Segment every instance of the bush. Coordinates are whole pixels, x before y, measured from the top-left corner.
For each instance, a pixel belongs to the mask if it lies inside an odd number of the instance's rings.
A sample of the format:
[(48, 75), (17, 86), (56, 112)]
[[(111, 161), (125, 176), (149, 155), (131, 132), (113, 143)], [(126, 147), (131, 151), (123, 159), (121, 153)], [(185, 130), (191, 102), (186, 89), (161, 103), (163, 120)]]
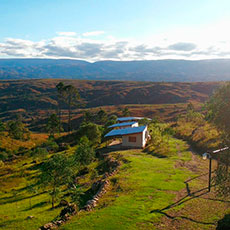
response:
[(41, 147), (44, 148), (49, 152), (57, 152), (59, 148), (58, 144), (54, 141), (51, 139), (50, 138), (47, 142), (43, 143)]
[(79, 145), (75, 153), (75, 160), (78, 164), (82, 165), (86, 165), (90, 163), (91, 163), (95, 156), (95, 152), (93, 148), (91, 147), (90, 142), (86, 136), (85, 136), (81, 138), (80, 141)]
[(42, 148), (38, 147), (36, 148), (31, 152), (31, 156), (35, 159), (43, 159), (47, 157), (48, 153), (49, 152), (45, 149), (47, 148)]
[(8, 157), (8, 153), (4, 152), (0, 152), (0, 160), (3, 161), (7, 159)]
[(100, 143), (101, 141), (101, 132), (98, 125), (97, 125), (93, 123), (84, 123), (80, 128), (78, 132), (79, 133), (81, 137), (86, 136), (88, 140), (93, 144), (91, 145), (96, 145)]
[(1, 159), (0, 161), (0, 167), (1, 169), (4, 165), (4, 163)]

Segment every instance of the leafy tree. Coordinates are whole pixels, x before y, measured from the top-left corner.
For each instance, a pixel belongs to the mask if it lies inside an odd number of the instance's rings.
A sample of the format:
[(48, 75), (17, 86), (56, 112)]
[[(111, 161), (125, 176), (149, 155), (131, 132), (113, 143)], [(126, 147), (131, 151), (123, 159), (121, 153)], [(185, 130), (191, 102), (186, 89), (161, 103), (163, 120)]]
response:
[(192, 102), (188, 103), (187, 107), (187, 111), (194, 111), (194, 107), (192, 103), (190, 103)]
[(78, 133), (79, 131), (79, 133), (81, 137), (86, 136), (88, 139), (92, 144), (92, 145), (96, 145), (100, 143), (101, 141), (101, 132), (98, 125), (97, 125), (93, 123), (83, 123), (80, 127)]
[(83, 136), (80, 140), (79, 145), (75, 153), (75, 162), (80, 165), (82, 166), (87, 165), (90, 163), (91, 163), (95, 156), (95, 153), (93, 148), (90, 143), (90, 142), (86, 136)]
[[(61, 124), (61, 109), (62, 103), (64, 100), (64, 84), (63, 82), (59, 82), (56, 86), (57, 91), (58, 95), (57, 105), (58, 117)], [(61, 131), (61, 125), (59, 128), (59, 134)]]
[(221, 87), (214, 93), (206, 104), (207, 110), (208, 108), (207, 118), (213, 122), (219, 130), (221, 130), (224, 135), (224, 139), (227, 145), (228, 143), (229, 145), (230, 129), (230, 124), (229, 120), (230, 114), (230, 83), (229, 83), (227, 84), (226, 84)]
[(108, 115), (105, 110), (101, 109), (100, 109), (97, 114), (96, 116), (97, 118), (97, 122), (100, 124), (105, 124), (107, 122), (108, 116)]
[[(230, 146), (230, 119), (229, 121), (230, 115), (230, 83), (226, 83), (221, 87), (214, 93), (206, 104), (206, 108), (208, 109), (207, 118), (214, 123), (217, 128), (221, 131), (222, 135), (223, 144)], [(226, 197), (230, 197), (230, 174), (229, 170), (230, 156), (230, 151), (225, 151), (227, 152), (222, 152), (218, 154), (218, 160), (219, 162), (217, 170), (216, 170), (214, 179), (216, 185), (216, 189), (219, 195), (222, 195)]]
[(127, 117), (125, 116), (130, 116), (130, 112), (128, 108), (129, 107), (125, 107), (122, 111), (122, 116)]
[(34, 195), (38, 192), (36, 187), (33, 185), (28, 185), (26, 189), (27, 189), (27, 190), (31, 195), (29, 198), (29, 200), (30, 210), (32, 207), (32, 201), (31, 200), (32, 196), (33, 194)]
[(8, 157), (8, 156), (7, 152), (3, 151), (1, 151), (0, 154), (0, 160), (3, 161), (7, 159)]
[(83, 116), (84, 122), (88, 123), (89, 122), (93, 122), (94, 120), (94, 114), (88, 110), (84, 112)]
[(56, 152), (59, 148), (58, 144), (52, 139), (54, 138), (50, 138), (45, 142), (43, 143), (41, 147), (44, 148), (49, 152)]
[(139, 125), (149, 125), (151, 121), (146, 118), (144, 118), (138, 121)]
[(45, 148), (37, 147), (39, 148), (35, 148), (31, 153), (31, 156), (35, 159), (39, 159), (43, 160), (44, 159), (48, 156), (48, 152), (46, 148)]
[(69, 158), (62, 154), (57, 154), (50, 158), (49, 160), (42, 164), (41, 169), (40, 167), (41, 172), (38, 183), (41, 187), (48, 189), (52, 200), (52, 208), (54, 208), (54, 206), (56, 199), (60, 193), (61, 189), (62, 186), (66, 185), (71, 181), (73, 174), (73, 165)]
[(15, 139), (22, 140), (26, 140), (30, 139), (30, 133), (29, 131), (21, 121), (22, 120), (16, 119), (18, 120), (13, 120), (8, 122), (7, 125), (7, 129), (10, 137), (14, 138)]
[(117, 116), (115, 115), (111, 115), (111, 117), (110, 115), (106, 124), (105, 123), (105, 128), (107, 128), (107, 127), (112, 125), (115, 124), (116, 124), (117, 120)]
[(50, 137), (54, 137), (55, 133), (62, 131), (62, 129), (60, 121), (56, 114), (52, 114), (52, 116), (51, 114), (48, 120), (48, 124), (47, 122), (46, 128), (49, 133)]
[(0, 132), (7, 130), (6, 129), (5, 125), (0, 119)]
[(72, 109), (73, 106), (76, 106), (79, 101), (80, 97), (80, 96), (77, 89), (74, 86), (70, 85), (66, 85), (65, 87), (64, 85), (63, 91), (64, 99), (68, 107), (68, 131), (70, 132), (72, 127), (71, 126)]
[(72, 202), (73, 202), (79, 205), (80, 203), (81, 195), (82, 195), (84, 194), (82, 188), (78, 185), (73, 184), (73, 185), (70, 189), (70, 194)]

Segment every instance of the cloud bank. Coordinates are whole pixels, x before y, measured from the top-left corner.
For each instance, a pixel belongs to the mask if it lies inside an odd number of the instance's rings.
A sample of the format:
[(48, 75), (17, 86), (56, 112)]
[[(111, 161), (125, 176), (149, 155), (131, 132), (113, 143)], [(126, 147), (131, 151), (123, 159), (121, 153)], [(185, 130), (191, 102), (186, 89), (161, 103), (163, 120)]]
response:
[[(12, 38), (7, 38), (2, 42), (0, 42), (0, 57), (5, 58), (17, 57), (28, 58), (65, 58), (80, 59), (89, 61), (112, 60), (120, 60), (124, 61), (129, 60), (143, 60), (166, 59), (188, 59), (192, 60), (212, 58), (230, 58), (230, 40), (223, 41), (223, 40), (218, 41), (206, 42), (204, 40), (194, 39), (182, 37), (169, 39), (168, 36), (163, 36), (159, 38), (154, 37), (141, 41), (130, 39), (117, 39), (111, 36), (106, 35), (105, 31), (94, 31), (79, 35), (75, 32), (57, 32), (57, 36), (50, 39), (44, 40), (37, 42), (27, 40)], [(101, 37), (95, 37), (99, 35)]]

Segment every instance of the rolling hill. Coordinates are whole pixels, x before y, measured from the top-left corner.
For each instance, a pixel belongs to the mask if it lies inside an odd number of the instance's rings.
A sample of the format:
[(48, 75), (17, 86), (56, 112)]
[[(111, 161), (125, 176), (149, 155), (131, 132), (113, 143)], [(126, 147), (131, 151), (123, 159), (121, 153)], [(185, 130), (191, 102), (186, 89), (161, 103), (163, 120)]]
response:
[[(84, 110), (91, 108), (91, 110), (96, 112), (100, 108), (105, 109), (109, 114), (114, 113), (121, 115), (122, 108), (127, 105), (132, 116), (158, 117), (166, 121), (174, 119), (186, 110), (187, 103), (191, 102), (195, 105), (199, 105), (208, 99), (214, 89), (218, 87), (221, 83), (215, 82), (191, 83), (167, 83), (145, 82), (117, 81), (101, 81), (79, 80), (42, 79), (36, 80), (4, 80), (0, 81), (0, 119), (4, 120), (13, 119), (18, 113), (22, 114), (24, 121), (32, 125), (29, 127), (35, 130), (44, 125), (49, 114), (54, 113), (57, 108), (57, 95), (56, 86), (61, 80), (66, 84), (73, 84), (78, 90), (81, 96), (84, 106), (80, 109), (76, 107), (73, 111), (73, 117), (78, 125), (78, 119)], [(67, 112), (64, 107), (62, 112), (63, 122), (67, 118)]]
[[(87, 108), (109, 105), (136, 104), (169, 104), (195, 102), (204, 102), (212, 92), (220, 83), (213, 82), (203, 83), (165, 83), (143, 82), (105, 81), (61, 80), (66, 84), (72, 84), (77, 88)], [(48, 79), (44, 80), (22, 80), (0, 81), (0, 100), (1, 104), (0, 108), (0, 112), (21, 109), (32, 111), (39, 109), (55, 109), (57, 104), (57, 97), (56, 86), (60, 80), (55, 79)]]
[(51, 78), (74, 79), (105, 80), (118, 80), (141, 81), (149, 81), (160, 82), (164, 81), (171, 82), (186, 82), (230, 80), (230, 59), (218, 59), (193, 61), (185, 60), (170, 60), (136, 61), (102, 61), (91, 63), (80, 60), (56, 59), (0, 59), (0, 79), (40, 79)]

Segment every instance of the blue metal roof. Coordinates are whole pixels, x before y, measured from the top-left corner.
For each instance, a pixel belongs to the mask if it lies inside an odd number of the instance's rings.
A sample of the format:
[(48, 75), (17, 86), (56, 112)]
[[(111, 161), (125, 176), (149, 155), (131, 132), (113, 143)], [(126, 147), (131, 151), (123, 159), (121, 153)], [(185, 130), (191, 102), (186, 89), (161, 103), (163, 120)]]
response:
[(145, 117), (121, 117), (116, 119), (118, 120), (116, 121), (125, 121), (136, 120), (140, 120), (144, 118)]
[(150, 118), (142, 117), (119, 117), (121, 118), (117, 118), (117, 121), (123, 122), (124, 121), (138, 120), (144, 119), (151, 120)]
[(141, 126), (137, 127), (133, 127), (121, 129), (113, 130), (106, 134), (105, 137), (119, 136), (131, 134), (143, 132), (147, 126)]
[(120, 127), (125, 126), (130, 126), (138, 122), (122, 122), (124, 123), (115, 124), (108, 127), (111, 128)]

